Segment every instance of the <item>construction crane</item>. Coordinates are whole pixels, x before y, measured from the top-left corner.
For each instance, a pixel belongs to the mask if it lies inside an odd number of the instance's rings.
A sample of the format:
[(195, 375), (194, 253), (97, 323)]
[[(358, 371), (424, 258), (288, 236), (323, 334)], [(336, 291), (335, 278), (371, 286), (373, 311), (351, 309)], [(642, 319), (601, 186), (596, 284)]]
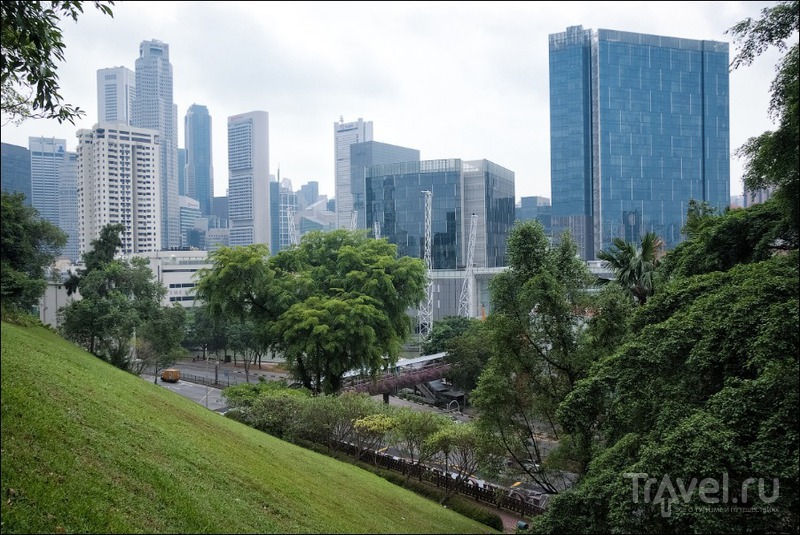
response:
[(421, 192), (425, 195), (424, 208), (424, 261), (426, 269), (427, 280), (426, 295), (423, 302), (420, 306), (418, 315), (419, 323), (419, 329), (420, 351), (421, 353), (422, 344), (428, 340), (432, 327), (433, 305), (432, 255), (432, 191), (425, 190)]
[(376, 220), (373, 224), (373, 228), (374, 236), (375, 239), (380, 239), (381, 237), (381, 233), (380, 222)]
[(351, 217), (350, 230), (355, 230), (359, 227), (357, 227), (358, 221), (358, 211), (354, 210), (352, 213)]
[(474, 317), (475, 313), (473, 303), (473, 285), (474, 271), (473, 267), (474, 261), (474, 254), (477, 230), (477, 215), (473, 213), (471, 217), (465, 271), (465, 276), (461, 292), (459, 303), (459, 315), (464, 316), (469, 318)]

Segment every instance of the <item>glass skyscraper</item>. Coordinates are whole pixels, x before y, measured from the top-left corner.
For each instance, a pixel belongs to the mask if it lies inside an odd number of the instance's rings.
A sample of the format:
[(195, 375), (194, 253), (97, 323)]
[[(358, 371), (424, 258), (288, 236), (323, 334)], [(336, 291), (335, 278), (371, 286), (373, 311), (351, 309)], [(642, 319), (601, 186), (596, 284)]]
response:
[(214, 193), (212, 156), (211, 117), (206, 106), (194, 104), (189, 107), (185, 119), (185, 148), (187, 152), (186, 171), (186, 195), (199, 201), (202, 215), (210, 215)]
[(31, 206), (31, 154), (28, 148), (2, 142), (1, 146), (0, 163), (1, 167), (0, 178), (0, 183), (3, 190), (11, 193), (18, 192), (22, 193), (25, 198), (25, 204)]
[(371, 166), (401, 162), (420, 161), (420, 150), (374, 141), (367, 141), (350, 144), (350, 170), (351, 174), (350, 185), (350, 190), (352, 202), (352, 210), (358, 213), (357, 228), (363, 229), (372, 228), (375, 222), (367, 218), (365, 198), (365, 181), (364, 177), (365, 169)]
[(423, 191), (432, 191), (432, 269), (464, 269), (466, 261), (470, 219), (472, 214), (479, 216), (474, 261), (476, 267), (498, 267), (506, 265), (506, 239), (515, 217), (514, 172), (486, 160), (468, 161), (450, 159), (417, 161), (372, 166), (365, 169), (366, 221), (379, 221), (382, 236), (398, 246), (398, 254), (424, 259), (425, 239), (425, 197)]
[(728, 43), (667, 37), (610, 30), (585, 30), (579, 25), (549, 36), (552, 217), (553, 230), (556, 240), (563, 230), (571, 230), (583, 259), (595, 259), (598, 251), (608, 248), (615, 237), (637, 242), (643, 233), (653, 231), (671, 248), (681, 241), (689, 200), (705, 201), (721, 211), (729, 204), (730, 178), (729, 87)]

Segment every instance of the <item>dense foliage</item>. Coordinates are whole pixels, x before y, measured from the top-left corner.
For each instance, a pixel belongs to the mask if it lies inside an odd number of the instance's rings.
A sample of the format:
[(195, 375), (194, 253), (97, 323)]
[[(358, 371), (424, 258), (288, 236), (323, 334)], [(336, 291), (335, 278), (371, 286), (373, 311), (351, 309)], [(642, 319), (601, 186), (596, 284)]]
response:
[(12, 310), (28, 312), (36, 305), (46, 289), (46, 269), (50, 267), (61, 248), (66, 244), (67, 238), (66, 234), (53, 224), (41, 218), (35, 208), (25, 204), (24, 194), (2, 191), (2, 223), (0, 227), (0, 292), (3, 310)]
[[(2, 113), (18, 123), (29, 118), (56, 118), (59, 122), (68, 121), (73, 124), (76, 119), (84, 115), (83, 110), (63, 102), (58, 83), (57, 61), (65, 61), (65, 47), (60, 26), (63, 18), (76, 21), (83, 12), (83, 1), (71, 0), (43, 1), (15, 0), (3, 0), (2, 5), (2, 71), (1, 75), (2, 101)], [(92, 1), (93, 6), (108, 16), (114, 17), (111, 8), (113, 1)]]
[(341, 389), (343, 375), (353, 369), (372, 375), (397, 360), (400, 348), (410, 334), (412, 325), (406, 309), (419, 303), (422, 297), (426, 274), (422, 260), (397, 256), (396, 246), (384, 240), (368, 239), (363, 232), (338, 230), (329, 232), (314, 232), (304, 235), (300, 245), (283, 251), (269, 258), (266, 248), (258, 245), (217, 250), (210, 256), (213, 267), (200, 273), (196, 294), (207, 304), (211, 317), (249, 318), (253, 322), (255, 334), (264, 346), (278, 350), (284, 355), (294, 376), (307, 388), (316, 392), (335, 393)]

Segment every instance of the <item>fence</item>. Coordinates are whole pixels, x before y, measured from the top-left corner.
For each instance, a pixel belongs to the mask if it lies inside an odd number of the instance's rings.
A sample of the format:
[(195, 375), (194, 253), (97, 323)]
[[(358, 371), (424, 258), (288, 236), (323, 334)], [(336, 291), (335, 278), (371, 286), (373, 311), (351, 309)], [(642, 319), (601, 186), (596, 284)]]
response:
[(181, 372), (181, 379), (190, 382), (212, 387), (222, 389), (229, 386), (233, 386), (247, 382), (245, 379), (237, 376), (230, 376), (222, 378), (218, 377), (217, 380), (209, 377), (200, 376)]
[[(527, 501), (521, 497), (511, 495), (510, 489), (488, 483), (480, 486), (471, 481), (463, 482), (456, 484), (454, 479), (448, 474), (442, 471), (425, 465), (409, 463), (404, 459), (381, 453), (368, 450), (362, 450), (359, 457), (362, 461), (418, 479), (431, 483), (439, 487), (452, 488), (455, 484), (457, 492), (469, 496), (478, 501), (484, 502), (506, 510), (515, 512), (528, 517), (539, 515), (543, 512), (542, 501), (537, 497), (532, 497)], [(340, 444), (340, 451), (354, 457), (359, 454), (359, 449), (353, 444)]]

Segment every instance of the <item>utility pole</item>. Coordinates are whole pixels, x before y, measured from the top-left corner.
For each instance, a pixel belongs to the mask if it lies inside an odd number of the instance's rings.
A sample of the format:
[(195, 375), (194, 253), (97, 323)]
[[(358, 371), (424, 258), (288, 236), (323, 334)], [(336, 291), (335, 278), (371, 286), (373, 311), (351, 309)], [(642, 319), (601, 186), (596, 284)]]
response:
[(419, 330), (420, 352), (421, 353), (422, 344), (428, 340), (432, 327), (433, 303), (432, 256), (432, 191), (425, 190), (421, 192), (425, 195), (424, 208), (425, 212), (424, 217), (424, 259), (427, 278), (426, 295), (419, 309)]

